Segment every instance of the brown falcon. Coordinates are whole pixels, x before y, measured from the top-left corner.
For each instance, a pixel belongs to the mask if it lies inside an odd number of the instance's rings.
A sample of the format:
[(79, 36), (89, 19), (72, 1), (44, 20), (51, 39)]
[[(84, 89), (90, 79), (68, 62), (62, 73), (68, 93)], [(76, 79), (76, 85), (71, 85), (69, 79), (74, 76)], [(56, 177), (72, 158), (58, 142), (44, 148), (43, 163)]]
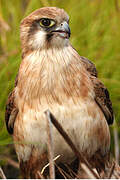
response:
[[(113, 116), (112, 105), (110, 100), (108, 91), (104, 85), (98, 80), (95, 66), (87, 59), (80, 56), (70, 43), (69, 39), (70, 35), (69, 21), (69, 17), (64, 10), (54, 7), (44, 7), (35, 11), (21, 21), (20, 33), (22, 48), (22, 60), (16, 80), (15, 87), (8, 99), (5, 116), (8, 132), (13, 135), (16, 151), (24, 178), (36, 177), (36, 172), (42, 169), (44, 165), (48, 163), (47, 152), (47, 139), (45, 110), (49, 109), (64, 128), (75, 144), (78, 149), (87, 159), (91, 159), (95, 154), (97, 152), (104, 157), (108, 154), (110, 145), (110, 134), (108, 125), (113, 123)], [(53, 134), (54, 156), (61, 155), (57, 162), (71, 162), (75, 157), (72, 151), (55, 128), (53, 126)]]

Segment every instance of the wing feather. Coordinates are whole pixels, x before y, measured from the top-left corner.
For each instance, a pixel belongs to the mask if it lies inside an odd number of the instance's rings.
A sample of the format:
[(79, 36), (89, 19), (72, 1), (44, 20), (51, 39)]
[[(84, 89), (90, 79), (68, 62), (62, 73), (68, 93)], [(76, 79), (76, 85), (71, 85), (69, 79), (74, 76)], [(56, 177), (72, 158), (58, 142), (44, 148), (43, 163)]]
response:
[(83, 61), (84, 66), (90, 74), (90, 77), (92, 81), (94, 87), (95, 95), (95, 100), (98, 105), (101, 109), (104, 114), (107, 121), (109, 125), (113, 123), (114, 117), (113, 112), (112, 103), (110, 99), (109, 93), (106, 87), (101, 82), (97, 77), (97, 71), (95, 65), (90, 61), (86, 58), (82, 57), (81, 56), (82, 63)]
[[(9, 94), (8, 99), (6, 105), (5, 116), (5, 120), (7, 129), (10, 134), (13, 134), (14, 124), (16, 117), (18, 113), (18, 109), (16, 108), (14, 100), (15, 98), (15, 88), (14, 88), (12, 92)], [(17, 86), (18, 76), (17, 74), (15, 82), (15, 87)]]

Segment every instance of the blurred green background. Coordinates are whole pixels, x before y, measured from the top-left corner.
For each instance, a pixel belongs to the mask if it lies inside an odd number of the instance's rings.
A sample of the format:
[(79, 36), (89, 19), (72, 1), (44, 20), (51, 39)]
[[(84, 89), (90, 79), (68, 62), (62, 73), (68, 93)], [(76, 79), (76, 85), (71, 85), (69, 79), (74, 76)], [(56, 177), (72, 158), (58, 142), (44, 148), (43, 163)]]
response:
[[(4, 121), (5, 104), (9, 93), (14, 86), (14, 82), (19, 66), (21, 59), (21, 50), (20, 45), (19, 30), (20, 22), (23, 18), (36, 9), (45, 6), (56, 6), (62, 8), (66, 10), (70, 17), (70, 25), (72, 34), (71, 37), (71, 42), (81, 56), (84, 56), (91, 60), (96, 66), (98, 71), (99, 77), (104, 83), (107, 87), (110, 93), (111, 98), (113, 105), (115, 115), (118, 129), (119, 131), (120, 104), (119, 106), (120, 96), (120, 0), (0, 0), (0, 164), (5, 172), (8, 178), (14, 178), (19, 177), (19, 171), (12, 168), (9, 161), (16, 160), (16, 157), (13, 146), (12, 139), (7, 133)], [(113, 127), (111, 129), (111, 133), (112, 137), (111, 148), (112, 153), (114, 154)]]

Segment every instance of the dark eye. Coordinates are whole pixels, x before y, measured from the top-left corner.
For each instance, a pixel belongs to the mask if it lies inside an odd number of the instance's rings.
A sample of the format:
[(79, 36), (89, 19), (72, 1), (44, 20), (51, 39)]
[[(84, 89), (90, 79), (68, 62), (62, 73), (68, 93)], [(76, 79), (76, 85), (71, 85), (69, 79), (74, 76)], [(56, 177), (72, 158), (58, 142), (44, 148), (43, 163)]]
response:
[(55, 21), (47, 18), (44, 18), (40, 20), (40, 26), (45, 27), (52, 27), (55, 23)]
[(50, 24), (50, 20), (48, 19), (42, 19), (41, 21), (42, 25), (47, 26), (51, 25)]

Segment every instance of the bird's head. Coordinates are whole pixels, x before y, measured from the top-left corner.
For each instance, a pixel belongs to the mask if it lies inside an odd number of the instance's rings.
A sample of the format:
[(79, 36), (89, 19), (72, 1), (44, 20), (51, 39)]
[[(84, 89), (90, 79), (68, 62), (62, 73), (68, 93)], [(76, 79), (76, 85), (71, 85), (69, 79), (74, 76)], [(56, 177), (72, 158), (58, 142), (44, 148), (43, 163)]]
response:
[(21, 25), (21, 29), (20, 27), (21, 33), (21, 37), (22, 47), (25, 51), (25, 49), (34, 50), (46, 48), (57, 47), (63, 47), (68, 45), (69, 41), (70, 34), (69, 21), (69, 17), (66, 12), (62, 9), (61, 9), (54, 7), (44, 7), (35, 11), (28, 16), (22, 20)]

